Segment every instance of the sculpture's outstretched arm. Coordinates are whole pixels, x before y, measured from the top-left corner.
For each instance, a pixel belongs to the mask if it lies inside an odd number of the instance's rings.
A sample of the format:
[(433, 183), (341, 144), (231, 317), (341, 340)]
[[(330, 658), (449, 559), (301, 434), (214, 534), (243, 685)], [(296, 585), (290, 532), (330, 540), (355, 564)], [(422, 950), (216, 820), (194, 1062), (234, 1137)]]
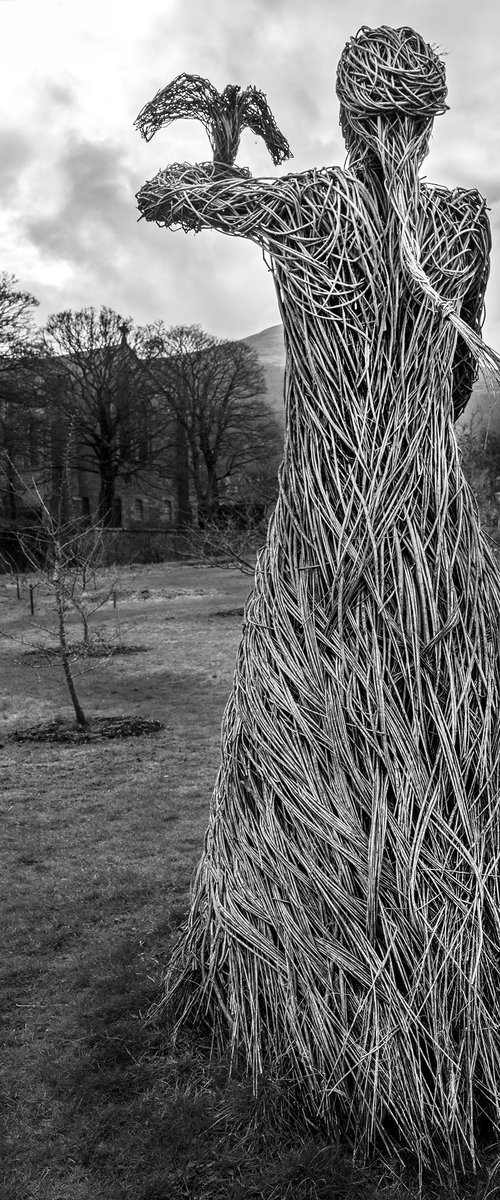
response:
[[(469, 287), (463, 299), (460, 313), (462, 320), (480, 337), (484, 318), (484, 302), (489, 273), (489, 265), (491, 246), (490, 224), (484, 199), (477, 192), (470, 192), (468, 196), (472, 211), (471, 249), (474, 263), (474, 273)], [(457, 421), (469, 402), (474, 384), (478, 378), (479, 370), (477, 359), (460, 335), (457, 340), (453, 370), (453, 405), (454, 421)]]
[(281, 188), (280, 181), (270, 180), (253, 181), (248, 171), (237, 167), (234, 162), (243, 129), (248, 128), (263, 139), (276, 165), (291, 157), (290, 145), (277, 126), (264, 94), (253, 86), (243, 90), (237, 85), (228, 85), (220, 95), (210, 81), (195, 75), (182, 74), (165, 87), (141, 111), (134, 124), (147, 142), (160, 129), (175, 120), (188, 117), (200, 120), (207, 131), (213, 150), (213, 162), (195, 165), (177, 164), (168, 167), (143, 186), (137, 196), (139, 208), (144, 219), (166, 226), (180, 226), (186, 230), (217, 229), (225, 233), (259, 240), (270, 228)]
[(143, 218), (166, 227), (180, 227), (186, 230), (214, 229), (230, 235), (244, 237), (268, 246), (273, 241), (282, 241), (289, 229), (290, 208), (297, 204), (297, 188), (293, 186), (292, 177), (277, 179), (254, 179), (246, 169), (217, 163), (181, 164), (176, 163), (159, 172), (155, 178), (145, 183), (137, 195), (138, 206)]

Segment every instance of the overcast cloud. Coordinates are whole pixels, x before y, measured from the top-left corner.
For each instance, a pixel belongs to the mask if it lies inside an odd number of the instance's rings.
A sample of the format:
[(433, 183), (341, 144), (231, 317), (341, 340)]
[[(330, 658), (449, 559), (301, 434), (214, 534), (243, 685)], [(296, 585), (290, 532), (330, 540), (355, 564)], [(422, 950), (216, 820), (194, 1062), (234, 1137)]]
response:
[(87, 0), (82, 6), (67, 0), (0, 0), (0, 269), (11, 271), (39, 298), (41, 318), (61, 309), (106, 304), (140, 322), (162, 317), (167, 324), (197, 322), (216, 335), (242, 337), (279, 321), (272, 280), (256, 247), (212, 233), (185, 236), (137, 221), (134, 195), (144, 181), (170, 161), (209, 159), (211, 150), (201, 124), (181, 121), (160, 132), (149, 145), (141, 141), (132, 124), (143, 104), (182, 70), (206, 76), (220, 89), (229, 81), (261, 87), (295, 155), (291, 163), (275, 170), (263, 144), (248, 132), (243, 136), (238, 161), (257, 174), (273, 175), (344, 161), (334, 86), (335, 66), (345, 41), (363, 24), (411, 25), (446, 54), (450, 112), (438, 120), (424, 175), (449, 186), (479, 187), (491, 207), (493, 250), (485, 337), (500, 349), (500, 73), (498, 65), (500, 10), (497, 0), (385, 0), (146, 0), (132, 4), (118, 0)]

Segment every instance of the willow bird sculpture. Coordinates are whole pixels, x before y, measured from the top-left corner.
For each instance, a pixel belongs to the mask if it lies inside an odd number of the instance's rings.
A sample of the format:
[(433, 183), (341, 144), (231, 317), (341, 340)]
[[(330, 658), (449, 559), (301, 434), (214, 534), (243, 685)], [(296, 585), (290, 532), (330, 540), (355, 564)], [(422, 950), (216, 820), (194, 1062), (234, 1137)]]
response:
[(245, 1055), (256, 1082), (264, 1071), (299, 1091), (303, 1107), (330, 1129), (347, 1133), (359, 1154), (380, 1143), (409, 1146), (424, 1163), (471, 1164), (483, 1132), (498, 1128), (500, 1113), (500, 765), (500, 579), (462, 473), (453, 424), (468, 401), (478, 368), (496, 373), (500, 359), (480, 339), (491, 236), (484, 199), (476, 192), (431, 185), (418, 180), (436, 114), (446, 111), (444, 64), (413, 29), (362, 28), (342, 52), (337, 79), (341, 126), (348, 149), (347, 170), (333, 167), (255, 181), (235, 166), (175, 164), (161, 172), (137, 194), (141, 215), (161, 226), (217, 230), (257, 241), (273, 268), (286, 343), (285, 399), (287, 430), (278, 499), (246, 611), (233, 688), (223, 721), (222, 758), (189, 915), (168, 971), (165, 999), (179, 1019), (206, 1016), (220, 1041)]
[(193, 118), (201, 121), (207, 131), (214, 155), (214, 161), (226, 165), (232, 165), (237, 153), (242, 132), (246, 127), (263, 139), (276, 166), (291, 156), (288, 143), (278, 128), (263, 93), (254, 87), (247, 87), (244, 91), (237, 85), (227, 85), (221, 94), (208, 80), (195, 75), (181, 74), (155, 96), (141, 111), (135, 123), (145, 140), (149, 141), (158, 129), (180, 118)]

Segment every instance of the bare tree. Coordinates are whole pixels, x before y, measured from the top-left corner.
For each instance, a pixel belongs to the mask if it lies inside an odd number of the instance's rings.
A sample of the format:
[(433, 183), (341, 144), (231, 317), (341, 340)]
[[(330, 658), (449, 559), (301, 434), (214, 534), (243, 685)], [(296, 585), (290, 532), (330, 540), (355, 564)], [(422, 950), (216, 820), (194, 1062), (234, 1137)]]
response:
[[(174, 452), (175, 431), (171, 413), (153, 403), (152, 381), (141, 360), (138, 350), (145, 340), (141, 330), (135, 328), (130, 318), (124, 318), (106, 306), (98, 310), (91, 307), (75, 312), (68, 310), (50, 316), (45, 329), (47, 397), (52, 417), (52, 427), (64, 440), (70, 423), (74, 429), (69, 458), (72, 466), (99, 476), (98, 518), (106, 525), (113, 523), (116, 482), (160, 471)], [(57, 459), (57, 446), (52, 445), (52, 456)]]
[[(96, 567), (101, 553), (102, 527), (97, 521), (90, 525), (81, 520), (68, 522), (65, 518), (62, 491), (59, 505), (55, 513), (48, 506), (35, 480), (31, 480), (27, 496), (26, 485), (13, 464), (13, 470), (19, 494), (36, 513), (36, 520), (32, 518), (25, 528), (18, 528), (17, 535), (25, 563), (42, 580), (44, 589), (51, 600), (50, 607), (58, 625), (54, 634), (53, 628), (45, 628), (44, 633), (55, 639), (64, 677), (79, 728), (88, 728), (89, 722), (78, 695), (72, 666), (75, 656), (80, 658), (80, 647), (71, 640), (68, 625), (68, 617), (72, 612), (78, 615), (83, 627), (82, 652), (88, 656), (91, 651), (90, 619), (109, 599), (116, 584), (113, 580), (104, 592), (89, 601), (86, 590), (89, 577)], [(106, 647), (101, 647), (106, 657)], [(51, 652), (45, 646), (45, 654)]]
[(4, 272), (0, 272), (0, 361), (2, 372), (11, 364), (17, 363), (21, 357), (29, 352), (36, 340), (36, 333), (33, 321), (33, 311), (40, 303), (32, 294), (21, 288), (15, 276)]
[(161, 321), (143, 330), (141, 355), (153, 380), (157, 396), (174, 416), (184, 436), (190, 475), (197, 502), (199, 521), (211, 520), (232, 504), (248, 500), (250, 496), (264, 504), (268, 502), (273, 489), (282, 450), (282, 431), (265, 398), (265, 375), (256, 352), (242, 341), (220, 340), (206, 333), (198, 326), (178, 326), (166, 329)]
[(259, 517), (249, 504), (245, 513), (242, 506), (238, 505), (237, 513), (205, 519), (202, 527), (196, 526), (184, 530), (178, 540), (178, 547), (183, 557), (209, 567), (237, 567), (242, 574), (254, 576), (257, 552), (265, 544), (268, 521), (266, 515)]
[(32, 294), (21, 288), (15, 276), (2, 272), (0, 276), (0, 478), (2, 486), (2, 512), (8, 521), (14, 521), (18, 515), (17, 490), (13, 466), (20, 455), (38, 454), (42, 439), (41, 402), (37, 394), (37, 367), (40, 350), (40, 336), (34, 324), (34, 311), (39, 302)]

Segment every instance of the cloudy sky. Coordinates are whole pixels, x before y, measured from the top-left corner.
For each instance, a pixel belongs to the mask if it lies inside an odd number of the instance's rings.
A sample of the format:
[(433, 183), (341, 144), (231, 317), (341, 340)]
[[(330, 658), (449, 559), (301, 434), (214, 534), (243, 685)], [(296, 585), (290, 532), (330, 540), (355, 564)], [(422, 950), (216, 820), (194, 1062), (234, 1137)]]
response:
[(163, 318), (168, 325), (197, 323), (218, 336), (244, 337), (279, 321), (271, 277), (255, 246), (211, 232), (193, 236), (138, 222), (134, 196), (141, 184), (170, 162), (211, 158), (204, 127), (189, 120), (175, 123), (146, 144), (132, 126), (144, 103), (183, 70), (209, 78), (220, 91), (227, 83), (254, 84), (265, 92), (278, 124), (290, 142), (295, 159), (276, 170), (263, 144), (247, 131), (243, 136), (237, 161), (256, 174), (270, 176), (344, 161), (334, 83), (336, 62), (346, 40), (362, 25), (412, 25), (446, 56), (450, 112), (437, 119), (431, 152), (423, 168), (427, 179), (450, 186), (479, 187), (491, 208), (493, 250), (485, 338), (500, 350), (500, 4), (495, 0), (169, 0), (0, 0), (0, 268), (11, 272), (40, 299), (39, 319), (62, 309), (105, 304), (140, 322)]

